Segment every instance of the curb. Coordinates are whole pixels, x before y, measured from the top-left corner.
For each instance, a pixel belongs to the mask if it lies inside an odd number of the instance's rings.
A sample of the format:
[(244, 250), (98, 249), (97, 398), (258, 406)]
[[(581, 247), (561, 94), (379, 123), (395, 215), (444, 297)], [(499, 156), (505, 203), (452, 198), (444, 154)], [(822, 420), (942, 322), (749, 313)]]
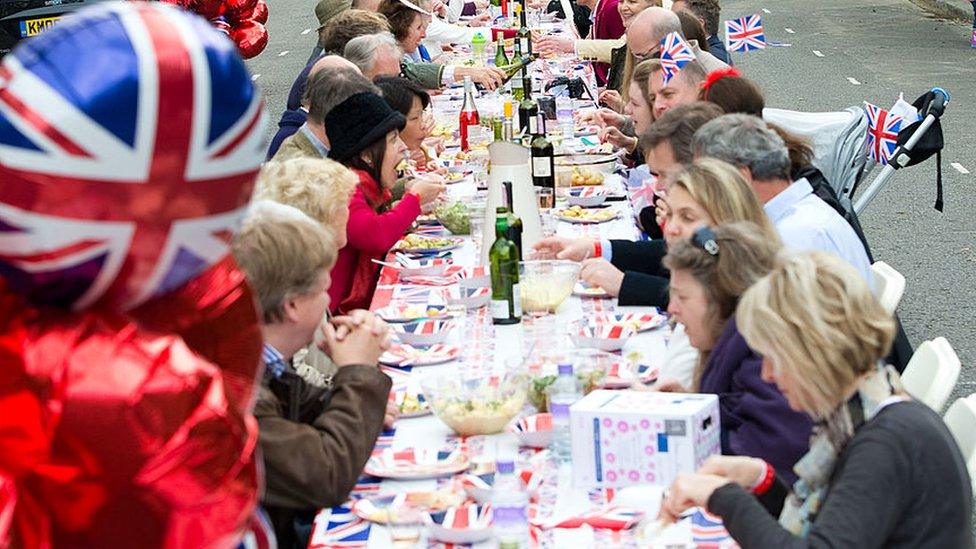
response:
[(911, 2), (936, 16), (961, 21), (971, 24), (973, 15), (971, 11), (963, 9), (951, 2), (944, 0), (911, 0)]

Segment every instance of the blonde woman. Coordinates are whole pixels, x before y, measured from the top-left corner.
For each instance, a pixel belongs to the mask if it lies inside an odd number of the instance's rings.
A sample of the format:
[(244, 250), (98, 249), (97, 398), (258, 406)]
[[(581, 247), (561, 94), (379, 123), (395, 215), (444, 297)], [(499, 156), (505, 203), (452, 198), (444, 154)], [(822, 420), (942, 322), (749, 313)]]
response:
[(787, 257), (743, 295), (736, 312), (741, 332), (751, 348), (763, 356), (762, 377), (778, 385), (792, 409), (804, 412), (818, 422), (809, 451), (794, 467), (799, 479), (791, 493), (782, 479), (783, 472), (756, 458), (715, 457), (706, 462), (698, 474), (678, 476), (661, 508), (663, 517), (674, 518), (691, 506), (702, 506), (722, 517), (730, 534), (742, 547), (973, 548), (971, 522), (972, 500), (971, 485), (964, 460), (939, 415), (904, 394), (897, 373), (880, 362), (889, 350), (894, 334), (894, 321), (875, 299), (863, 278), (846, 261), (822, 251)]
[(738, 329), (734, 313), (740, 297), (751, 285), (772, 270), (776, 255), (781, 246), (778, 240), (768, 238), (758, 226), (745, 222), (698, 228), (690, 238), (674, 242), (663, 262), (671, 273), (669, 313), (684, 327), (690, 345), (699, 352), (690, 387), (664, 381), (658, 383), (657, 390), (718, 394), (720, 403), (722, 453), (730, 455), (755, 455), (768, 461), (781, 470), (787, 480), (795, 480), (791, 470), (794, 463), (807, 451), (812, 422), (804, 414), (790, 410), (786, 400), (775, 386), (763, 380), (761, 374), (762, 357), (749, 348)]
[(333, 160), (312, 158), (294, 158), (280, 162), (271, 161), (264, 165), (258, 177), (255, 200), (269, 200), (295, 207), (322, 225), (330, 231), (337, 249), (343, 248), (347, 243), (346, 229), (349, 213), (349, 202), (359, 180), (351, 170)]

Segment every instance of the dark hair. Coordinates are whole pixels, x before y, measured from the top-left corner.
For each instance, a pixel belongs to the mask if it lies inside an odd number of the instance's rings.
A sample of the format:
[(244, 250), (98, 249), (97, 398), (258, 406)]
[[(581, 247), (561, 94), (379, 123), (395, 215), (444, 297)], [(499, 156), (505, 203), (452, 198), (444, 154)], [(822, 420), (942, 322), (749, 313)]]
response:
[(359, 36), (384, 32), (390, 30), (386, 18), (377, 13), (360, 9), (348, 9), (329, 20), (323, 28), (320, 34), (320, 43), (325, 53), (343, 55), (347, 42)]
[(707, 51), (707, 36), (704, 28), (698, 18), (691, 13), (683, 10), (679, 10), (675, 12), (678, 17), (681, 24), (682, 34), (687, 41), (695, 40), (700, 48)]
[[(382, 164), (387, 150), (387, 134), (381, 135), (381, 138), (364, 148), (361, 152), (351, 156), (342, 163), (347, 167), (364, 171), (376, 181), (377, 185), (382, 186), (381, 173)], [(379, 211), (381, 204), (371, 204), (369, 205), (375, 210)], [(364, 152), (369, 161), (367, 161), (362, 158)]]
[(813, 161), (815, 157), (812, 143), (806, 138), (790, 132), (775, 124), (767, 122), (768, 127), (782, 138), (786, 146), (791, 165), (790, 170), (791, 175), (797, 173), (813, 165)]
[(400, 77), (383, 76), (375, 79), (374, 84), (380, 89), (382, 97), (391, 108), (399, 112), (405, 116), (408, 116), (415, 97), (420, 99), (423, 108), (426, 109), (430, 102), (430, 97), (427, 91), (414, 82), (410, 80)]
[(423, 15), (398, 0), (383, 0), (379, 6), (378, 11), (381, 15), (385, 16), (389, 24), (391, 31), (398, 42), (402, 41), (408, 36), (410, 26), (414, 23), (415, 17), (419, 17)]
[(761, 118), (765, 104), (764, 96), (758, 85), (745, 77), (732, 75), (716, 77), (712, 73), (707, 79), (706, 84), (701, 91), (701, 99), (718, 105), (726, 114), (741, 113), (756, 116)]
[(693, 103), (676, 107), (668, 111), (658, 119), (653, 122), (640, 138), (640, 147), (645, 151), (665, 141), (671, 146), (675, 160), (685, 165), (693, 160), (692, 144), (694, 136), (697, 130), (708, 122), (722, 115), (721, 109), (710, 103), (698, 101)]
[(718, 29), (721, 10), (719, 0), (684, 0), (689, 11), (703, 22), (704, 28), (708, 36), (714, 36), (718, 34)]
[(328, 70), (320, 70), (308, 78), (303, 98), (303, 103), (308, 106), (308, 115), (309, 119), (322, 125), (326, 117), (331, 110), (354, 94), (364, 92), (376, 92), (375, 86), (353, 67), (341, 67)]

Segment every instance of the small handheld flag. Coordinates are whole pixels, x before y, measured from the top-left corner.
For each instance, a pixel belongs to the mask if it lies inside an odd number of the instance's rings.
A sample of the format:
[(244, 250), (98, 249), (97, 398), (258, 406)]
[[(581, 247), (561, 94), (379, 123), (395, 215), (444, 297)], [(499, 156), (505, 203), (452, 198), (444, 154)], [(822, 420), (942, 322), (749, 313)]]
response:
[(746, 17), (725, 21), (726, 41), (726, 45), (729, 52), (746, 52), (765, 48), (767, 44), (760, 15), (756, 14)]
[(901, 129), (903, 118), (892, 114), (888, 111), (869, 103), (865, 103), (865, 108), (868, 119), (868, 139), (867, 143), (869, 159), (883, 165), (888, 163), (897, 147), (898, 134)]
[(686, 41), (677, 32), (671, 32), (662, 39), (660, 61), (662, 68), (664, 85), (666, 86), (675, 75), (688, 63), (696, 59), (694, 52)]

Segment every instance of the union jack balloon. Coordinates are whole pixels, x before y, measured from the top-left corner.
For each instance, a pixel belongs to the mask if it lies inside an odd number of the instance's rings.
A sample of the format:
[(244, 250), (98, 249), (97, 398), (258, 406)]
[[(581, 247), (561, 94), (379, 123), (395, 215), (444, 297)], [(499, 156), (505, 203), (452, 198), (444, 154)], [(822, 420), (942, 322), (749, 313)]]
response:
[(0, 64), (0, 225), (0, 272), (12, 290), (38, 303), (80, 310), (99, 305), (125, 311), (182, 285), (229, 254), (229, 240), (241, 220), (262, 155), (264, 118), (263, 102), (233, 43), (205, 20), (162, 3), (111, 2), (88, 9), (22, 44)]

